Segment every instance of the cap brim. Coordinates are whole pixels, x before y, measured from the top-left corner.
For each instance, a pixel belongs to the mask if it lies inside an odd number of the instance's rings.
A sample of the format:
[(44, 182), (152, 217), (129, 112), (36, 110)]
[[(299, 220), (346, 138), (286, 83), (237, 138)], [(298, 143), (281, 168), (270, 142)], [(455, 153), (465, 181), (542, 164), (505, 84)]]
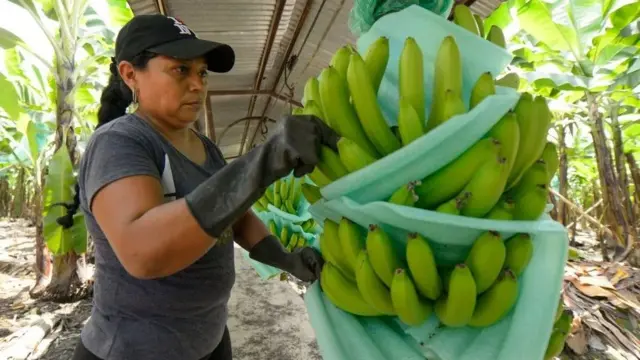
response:
[(229, 71), (233, 68), (235, 61), (235, 55), (234, 51), (229, 45), (195, 38), (183, 39), (166, 43), (153, 47), (147, 50), (155, 53), (180, 59), (190, 59), (202, 56), (206, 59), (209, 71), (220, 73), (225, 73)]

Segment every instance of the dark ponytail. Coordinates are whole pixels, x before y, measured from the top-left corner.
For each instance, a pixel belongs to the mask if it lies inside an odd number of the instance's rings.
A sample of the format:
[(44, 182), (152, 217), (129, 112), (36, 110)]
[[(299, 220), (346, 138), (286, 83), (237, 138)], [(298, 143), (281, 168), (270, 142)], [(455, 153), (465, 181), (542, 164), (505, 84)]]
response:
[[(110, 65), (110, 75), (107, 86), (103, 90), (100, 100), (100, 106), (97, 117), (98, 121), (96, 128), (106, 124), (115, 119), (126, 114), (127, 107), (132, 103), (133, 97), (132, 91), (125, 83), (120, 76), (117, 68), (117, 64), (114, 59)], [(78, 182), (76, 182), (74, 189), (74, 194), (73, 203), (69, 204), (62, 203), (52, 204), (65, 207), (67, 213), (61, 217), (57, 218), (56, 222), (64, 228), (67, 229), (73, 226), (73, 217), (78, 210), (80, 204), (79, 191), (80, 191)], [(144, 51), (133, 58), (130, 62), (136, 69), (145, 69), (148, 63), (156, 54)]]

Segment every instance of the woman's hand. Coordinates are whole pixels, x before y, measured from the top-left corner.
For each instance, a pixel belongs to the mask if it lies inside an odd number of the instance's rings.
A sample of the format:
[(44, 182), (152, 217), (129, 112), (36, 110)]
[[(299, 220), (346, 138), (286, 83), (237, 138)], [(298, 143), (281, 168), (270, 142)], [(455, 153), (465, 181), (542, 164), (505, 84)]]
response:
[(320, 278), (321, 271), (324, 264), (324, 260), (319, 252), (315, 248), (306, 246), (295, 250), (293, 253), (289, 254), (291, 264), (289, 269), (287, 271), (302, 281), (312, 282)]
[(312, 282), (320, 278), (320, 274), (324, 261), (322, 257), (318, 251), (311, 247), (303, 247), (291, 253), (287, 252), (280, 242), (278, 238), (273, 235), (269, 235), (253, 246), (249, 253), (250, 258), (260, 262), (280, 269), (290, 273), (301, 280), (304, 281)]

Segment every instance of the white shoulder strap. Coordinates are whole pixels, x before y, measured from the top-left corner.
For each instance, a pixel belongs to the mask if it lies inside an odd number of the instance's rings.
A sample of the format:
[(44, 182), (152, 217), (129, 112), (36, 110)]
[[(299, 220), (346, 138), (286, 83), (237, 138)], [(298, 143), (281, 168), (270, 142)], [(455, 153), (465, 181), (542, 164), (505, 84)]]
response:
[(164, 190), (164, 194), (165, 202), (176, 200), (176, 192), (174, 180), (170, 163), (168, 155), (165, 152), (164, 163), (164, 167), (162, 175), (162, 185)]

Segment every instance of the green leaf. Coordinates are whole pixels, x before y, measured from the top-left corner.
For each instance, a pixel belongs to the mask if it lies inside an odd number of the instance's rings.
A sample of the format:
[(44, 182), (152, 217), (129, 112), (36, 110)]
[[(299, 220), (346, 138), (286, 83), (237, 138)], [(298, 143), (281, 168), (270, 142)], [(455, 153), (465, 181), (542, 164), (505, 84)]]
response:
[(614, 28), (621, 29), (627, 26), (640, 18), (640, 2), (636, 2), (622, 6), (613, 12), (610, 17), (610, 20)]
[(22, 43), (22, 41), (19, 37), (8, 30), (1, 27), (0, 28), (0, 48), (7, 49), (13, 48), (14, 47)]
[(13, 119), (17, 119), (22, 111), (19, 103), (19, 99), (18, 95), (14, 86), (4, 75), (0, 73), (0, 89), (4, 89), (0, 93), (0, 107), (7, 113), (9, 117)]
[(132, 11), (129, 6), (128, 2), (124, 0), (107, 0), (108, 8), (109, 8), (110, 22), (112, 27), (119, 29), (127, 23), (134, 15)]
[(26, 113), (22, 113), (17, 123), (17, 128), (23, 135), (26, 139), (28, 146), (32, 163), (34, 166), (34, 168), (39, 156), (39, 151), (37, 135), (37, 129), (35, 125)]
[(71, 203), (73, 200), (73, 189), (75, 184), (75, 180), (73, 174), (73, 168), (67, 147), (63, 144), (54, 154), (50, 160), (43, 194), (44, 212), (43, 210), (44, 235), (47, 246), (54, 255), (59, 255), (67, 253), (74, 248), (73, 238), (70, 230), (64, 229), (56, 222), (57, 218), (66, 214), (66, 209), (61, 206), (51, 206), (57, 203)]

